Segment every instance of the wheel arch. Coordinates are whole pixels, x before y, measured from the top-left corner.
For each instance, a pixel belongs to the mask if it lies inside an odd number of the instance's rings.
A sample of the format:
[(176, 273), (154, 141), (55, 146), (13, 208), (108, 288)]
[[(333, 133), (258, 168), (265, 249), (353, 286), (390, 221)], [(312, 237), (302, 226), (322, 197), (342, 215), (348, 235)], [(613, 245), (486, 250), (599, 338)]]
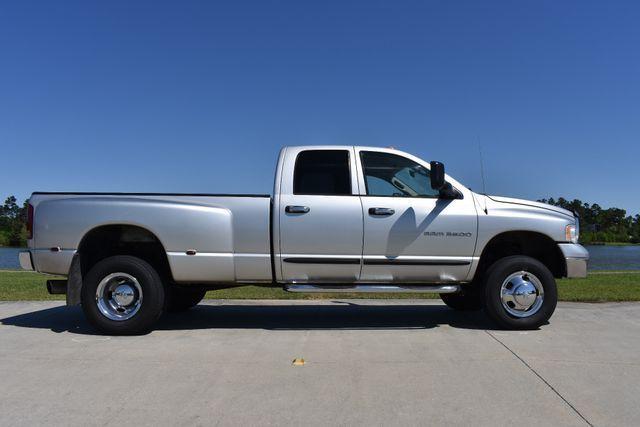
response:
[(111, 256), (120, 255), (128, 255), (135, 256), (146, 261), (157, 270), (158, 274), (167, 279), (172, 280), (172, 275), (165, 248), (163, 244), (156, 234), (143, 226), (126, 223), (112, 223), (95, 226), (85, 233), (78, 244), (79, 264), (82, 275), (86, 275), (90, 268), (101, 260)]
[(500, 233), (492, 237), (484, 247), (480, 256), (479, 263), (474, 275), (474, 280), (481, 278), (490, 266), (498, 260), (508, 256), (517, 255), (529, 256), (543, 263), (551, 272), (555, 278), (566, 277), (566, 261), (562, 252), (555, 241), (548, 235), (538, 232), (523, 230), (515, 230)]

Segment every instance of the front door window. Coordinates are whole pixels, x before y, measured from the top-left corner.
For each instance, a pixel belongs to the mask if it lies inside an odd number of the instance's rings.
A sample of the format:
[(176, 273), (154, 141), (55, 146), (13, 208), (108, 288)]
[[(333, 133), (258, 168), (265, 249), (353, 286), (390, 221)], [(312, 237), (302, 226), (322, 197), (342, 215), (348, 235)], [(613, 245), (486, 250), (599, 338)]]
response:
[(363, 167), (367, 195), (371, 196), (414, 197), (438, 198), (438, 191), (431, 188), (429, 171), (421, 165), (404, 157), (389, 153), (362, 151), (360, 154)]

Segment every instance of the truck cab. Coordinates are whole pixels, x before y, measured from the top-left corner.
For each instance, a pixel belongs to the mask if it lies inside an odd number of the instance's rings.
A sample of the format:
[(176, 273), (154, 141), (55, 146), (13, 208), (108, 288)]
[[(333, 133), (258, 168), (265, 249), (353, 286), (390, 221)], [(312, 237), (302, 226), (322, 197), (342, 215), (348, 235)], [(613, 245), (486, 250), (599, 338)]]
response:
[(446, 195), (431, 187), (430, 165), (413, 156), (390, 149), (358, 147), (295, 147), (282, 150), (274, 192), (278, 218), (274, 225), (274, 233), (280, 237), (275, 243), (276, 265), (280, 267), (278, 279), (284, 282), (322, 282), (413, 283), (464, 282), (470, 280), (477, 236), (478, 214), (472, 192), (450, 177), (445, 177), (450, 191)]

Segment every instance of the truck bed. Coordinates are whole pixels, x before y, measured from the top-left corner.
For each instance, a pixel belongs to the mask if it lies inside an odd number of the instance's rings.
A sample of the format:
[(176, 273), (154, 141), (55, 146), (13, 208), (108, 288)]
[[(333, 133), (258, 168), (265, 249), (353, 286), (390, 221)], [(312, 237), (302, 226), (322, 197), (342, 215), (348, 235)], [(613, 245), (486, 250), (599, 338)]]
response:
[(270, 195), (227, 194), (131, 193), (75, 192), (34, 192), (29, 202), (34, 208), (34, 239), (29, 241), (35, 266), (38, 271), (67, 275), (73, 256), (82, 244), (82, 240), (90, 231), (113, 224), (122, 224), (141, 228), (153, 234), (162, 244), (175, 282), (182, 283), (272, 282), (270, 221), (271, 201)]

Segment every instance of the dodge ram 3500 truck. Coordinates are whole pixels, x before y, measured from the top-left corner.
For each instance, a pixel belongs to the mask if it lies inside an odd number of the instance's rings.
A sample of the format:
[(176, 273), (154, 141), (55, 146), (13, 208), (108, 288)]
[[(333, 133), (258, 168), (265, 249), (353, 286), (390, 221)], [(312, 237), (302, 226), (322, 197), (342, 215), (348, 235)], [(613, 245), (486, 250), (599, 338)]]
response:
[(578, 242), (578, 217), (566, 210), (535, 202), (477, 194), (444, 173), (443, 163), (426, 161), (394, 149), (345, 146), (284, 147), (279, 155), (272, 197), (264, 195), (111, 193), (33, 193), (28, 204), (28, 251), (19, 254), (23, 269), (64, 276), (68, 279), (47, 281), (49, 293), (66, 294), (67, 305), (81, 305), (90, 324), (110, 335), (148, 332), (165, 310), (183, 310), (198, 304), (207, 290), (246, 285), (279, 286), (290, 292), (436, 292), (450, 308), (458, 310), (483, 310), (502, 327), (517, 329), (537, 328), (550, 318), (557, 303), (556, 277), (585, 277), (588, 253)]

